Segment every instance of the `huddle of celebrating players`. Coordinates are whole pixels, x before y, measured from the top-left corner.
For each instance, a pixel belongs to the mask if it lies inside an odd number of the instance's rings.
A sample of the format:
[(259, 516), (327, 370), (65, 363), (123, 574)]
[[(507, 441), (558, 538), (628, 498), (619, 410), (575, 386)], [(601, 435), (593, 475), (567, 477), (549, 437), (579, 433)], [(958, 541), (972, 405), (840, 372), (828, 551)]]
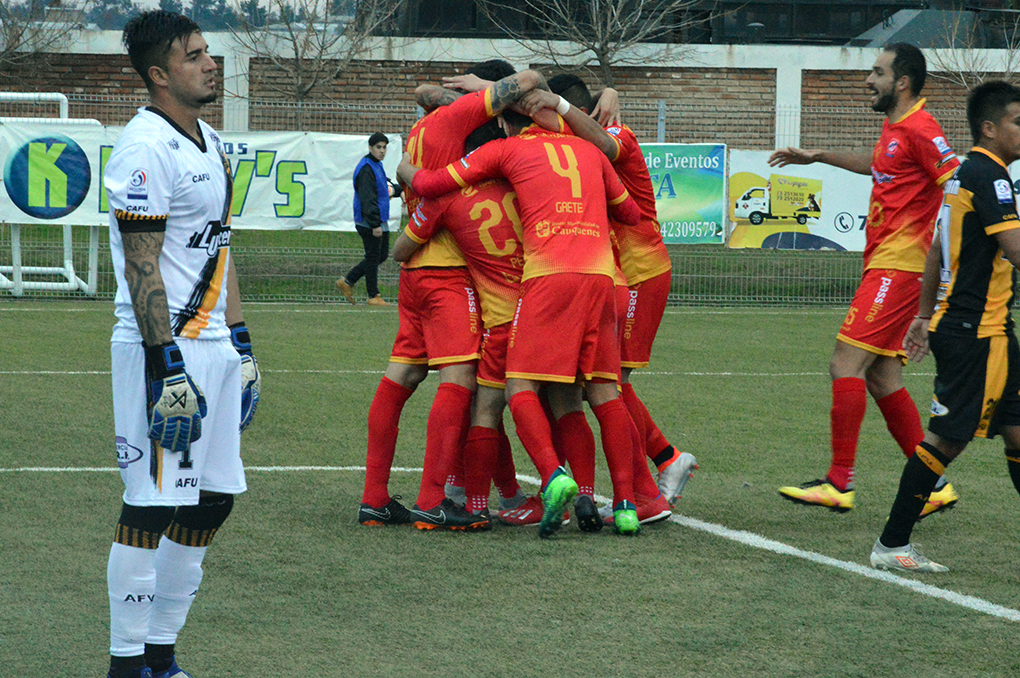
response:
[[(428, 114), (412, 127), (397, 177), (406, 185), (410, 223), (393, 247), (393, 258), (403, 262), (399, 292), (400, 326), (389, 365), (370, 408), (366, 484), (358, 521), (367, 525), (412, 523), (420, 529), (484, 530), (492, 526), (487, 497), (494, 482), (500, 497), (496, 519), (511, 525), (538, 525), (541, 537), (549, 537), (569, 520), (571, 510), (581, 531), (598, 531), (608, 522), (621, 534), (638, 534), (641, 523), (664, 519), (697, 465), (694, 456), (677, 451), (661, 433), (629, 383), (629, 370), (645, 366), (669, 293), (671, 263), (659, 231), (651, 182), (634, 134), (619, 122), (615, 92), (607, 89), (595, 100), (577, 76), (556, 76), (547, 85), (536, 71), (515, 72), (503, 61), (479, 63), (464, 76), (447, 79), (446, 87), (421, 86), (416, 95)], [(430, 367), (438, 369), (441, 383), (429, 418), (423, 476), (417, 503), (409, 510), (389, 495), (387, 486), (400, 410)], [(507, 403), (519, 436), (543, 483), (538, 497), (527, 497), (517, 485), (510, 447), (502, 422)], [(595, 438), (582, 409), (586, 399), (596, 418), (613, 486), (613, 504), (600, 512), (594, 501)], [(658, 481), (652, 477), (645, 457), (656, 462)], [(603, 128), (589, 110), (609, 125)]]
[[(666, 441), (629, 383), (630, 370), (646, 366), (668, 295), (671, 265), (659, 232), (651, 183), (633, 132), (619, 123), (616, 93), (608, 88), (594, 99), (577, 76), (557, 75), (544, 87), (540, 74), (491, 60), (439, 86), (419, 86), (418, 101), (429, 113), (412, 128), (398, 176), (408, 189), (409, 224), (394, 246), (394, 258), (405, 263), (400, 280), (400, 328), (390, 363), (370, 410), (366, 485), (358, 520), (364, 525), (412, 524), (421, 529), (488, 529), (490, 482), (501, 496), (495, 518), (510, 525), (538, 525), (540, 537), (549, 537), (573, 515), (581, 531), (597, 531), (610, 522), (621, 535), (638, 534), (641, 524), (665, 518), (697, 464)], [(883, 49), (866, 81), (873, 109), (887, 116), (878, 144), (870, 154), (780, 148), (769, 159), (773, 166), (822, 162), (874, 177), (864, 255), (865, 274), (838, 336), (832, 359), (832, 464), (822, 479), (779, 489), (784, 499), (843, 512), (853, 509), (857, 442), (869, 392), (908, 461), (889, 520), (870, 557), (873, 567), (922, 572), (945, 571), (908, 542), (917, 520), (955, 505), (959, 498), (943, 471), (973, 437), (1004, 435), (1009, 474), (1020, 491), (1020, 354), (1012, 327), (1013, 263), (1020, 263), (1020, 229), (1008, 164), (1020, 157), (1020, 90), (1003, 82), (986, 83), (971, 94), (967, 111), (975, 146), (962, 166), (920, 96), (926, 74), (924, 55), (912, 45), (897, 43)], [(386, 490), (401, 408), (430, 367), (439, 369), (441, 384), (429, 419), (424, 471), (417, 503), (409, 511)], [(902, 363), (928, 354), (929, 343), (938, 365), (928, 434), (902, 379)], [(502, 418), (507, 403), (522, 443), (542, 478), (539, 496), (527, 498), (518, 486)], [(613, 487), (613, 504), (600, 510), (593, 504), (595, 440), (581, 407), (586, 399), (596, 418)], [(645, 456), (656, 462), (659, 481), (652, 479)], [(940, 238), (931, 247), (938, 216)]]

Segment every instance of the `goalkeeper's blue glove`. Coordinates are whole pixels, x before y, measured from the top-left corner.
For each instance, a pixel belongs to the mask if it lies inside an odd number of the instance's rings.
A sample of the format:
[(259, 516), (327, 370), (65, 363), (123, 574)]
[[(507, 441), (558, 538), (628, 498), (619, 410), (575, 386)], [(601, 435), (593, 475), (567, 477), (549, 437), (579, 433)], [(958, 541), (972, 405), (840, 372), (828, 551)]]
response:
[(185, 372), (183, 357), (179, 348), (173, 341), (165, 344), (144, 347), (149, 380), (150, 409), (148, 437), (158, 442), (164, 449), (174, 452), (185, 452), (191, 443), (198, 440), (201, 435), (201, 420), (207, 413), (206, 400), (201, 390)]
[(257, 362), (252, 352), (249, 332), (244, 323), (230, 325), (232, 344), (241, 356), (242, 386), (242, 393), (240, 431), (244, 431), (252, 420), (260, 398), (261, 376)]

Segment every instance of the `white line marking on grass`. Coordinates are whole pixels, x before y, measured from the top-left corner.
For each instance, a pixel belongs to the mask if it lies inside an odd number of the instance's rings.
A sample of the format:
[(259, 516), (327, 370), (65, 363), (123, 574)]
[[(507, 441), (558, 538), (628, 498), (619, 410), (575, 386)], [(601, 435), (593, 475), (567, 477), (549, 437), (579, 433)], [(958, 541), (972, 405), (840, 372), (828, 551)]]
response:
[(909, 589), (921, 594), (946, 601), (982, 613), (1014, 621), (1020, 621), (1020, 611), (1002, 606), (979, 598), (944, 589), (859, 564), (840, 560), (813, 552), (807, 551), (748, 532), (735, 530), (719, 525), (680, 515), (673, 515), (669, 520), (680, 525), (712, 534), (756, 548), (799, 558)]
[[(795, 557), (908, 589), (915, 592), (988, 615), (1020, 622), (1020, 611), (1006, 607), (972, 596), (941, 588), (862, 565), (803, 550), (753, 533), (731, 529), (724, 526), (681, 515), (675, 514), (668, 519), (675, 524), (711, 534), (752, 547), (782, 555)], [(364, 466), (251, 466), (244, 470), (255, 472), (327, 471), (338, 472), (366, 470)], [(0, 468), (0, 473), (27, 472), (117, 472), (117, 467), (22, 467), (18, 468)], [(517, 479), (537, 487), (541, 484), (538, 478), (518, 474)], [(424, 469), (411, 467), (393, 467), (391, 472), (420, 473)], [(612, 501), (607, 497), (596, 495), (595, 499), (600, 502)]]
[[(841, 560), (804, 550), (748, 532), (735, 530), (720, 525), (681, 515), (675, 514), (668, 519), (675, 524), (716, 535), (751, 547), (799, 558), (909, 589), (927, 596), (943, 600), (981, 613), (1014, 621), (1020, 621), (1020, 610), (1005, 607), (979, 598), (940, 588), (856, 563)], [(518, 475), (518, 480), (537, 486), (541, 484), (538, 478)], [(609, 498), (598, 495), (594, 498), (600, 502), (611, 502)]]

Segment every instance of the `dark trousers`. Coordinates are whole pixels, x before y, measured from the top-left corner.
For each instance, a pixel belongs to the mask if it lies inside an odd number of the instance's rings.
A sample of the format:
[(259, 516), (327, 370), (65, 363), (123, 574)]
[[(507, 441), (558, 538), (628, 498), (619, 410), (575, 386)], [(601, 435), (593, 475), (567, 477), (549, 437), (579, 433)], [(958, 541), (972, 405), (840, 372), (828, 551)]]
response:
[(370, 299), (379, 295), (377, 270), (380, 264), (386, 260), (389, 255), (389, 232), (384, 230), (380, 237), (375, 237), (372, 233), (372, 229), (356, 224), (356, 230), (362, 239), (365, 253), (365, 258), (347, 273), (346, 280), (352, 287), (361, 277), (365, 277), (367, 294)]

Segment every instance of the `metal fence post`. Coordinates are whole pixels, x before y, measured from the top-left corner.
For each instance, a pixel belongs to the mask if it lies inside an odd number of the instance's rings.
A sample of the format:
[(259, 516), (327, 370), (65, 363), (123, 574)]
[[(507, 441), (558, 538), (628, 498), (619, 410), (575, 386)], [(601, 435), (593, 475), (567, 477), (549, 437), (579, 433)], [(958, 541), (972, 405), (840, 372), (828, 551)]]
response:
[(657, 138), (657, 143), (665, 143), (666, 104), (664, 100), (658, 100)]

